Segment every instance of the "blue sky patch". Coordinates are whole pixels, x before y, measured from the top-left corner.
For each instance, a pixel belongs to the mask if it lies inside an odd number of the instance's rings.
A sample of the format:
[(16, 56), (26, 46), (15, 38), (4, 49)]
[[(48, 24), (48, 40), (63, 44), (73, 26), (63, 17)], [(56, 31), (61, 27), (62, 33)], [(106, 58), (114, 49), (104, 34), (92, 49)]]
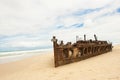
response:
[(88, 14), (96, 11), (99, 11), (103, 8), (96, 8), (94, 9), (89, 9), (79, 10), (74, 13), (73, 14), (73, 15), (80, 16)]
[(77, 24), (73, 24), (72, 26), (77, 28), (85, 26), (84, 25), (84, 23), (75, 23)]
[(120, 8), (119, 9), (118, 7), (117, 12), (120, 13)]
[(63, 25), (59, 25), (58, 24), (57, 29), (63, 28)]

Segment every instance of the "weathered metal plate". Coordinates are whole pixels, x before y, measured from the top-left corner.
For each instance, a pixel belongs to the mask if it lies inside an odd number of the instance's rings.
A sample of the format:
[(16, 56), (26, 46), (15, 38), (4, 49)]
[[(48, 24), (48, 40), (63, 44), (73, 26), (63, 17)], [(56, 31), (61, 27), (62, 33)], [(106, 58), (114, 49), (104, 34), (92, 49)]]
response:
[(62, 43), (64, 42), (62, 40), (60, 44), (57, 43), (57, 40), (55, 36), (53, 36), (52, 42), (53, 40), (54, 55), (54, 59), (55, 67), (56, 67), (70, 63), (71, 63), (82, 60), (87, 59), (87, 58), (102, 54), (108, 52), (112, 51), (112, 43), (108, 43), (107, 41), (101, 41), (97, 40), (96, 34), (95, 36), (94, 34), (95, 40), (91, 40), (90, 38), (90, 40), (86, 40), (86, 35), (84, 35), (84, 40), (77, 40), (75, 44), (74, 42), (73, 44), (70, 42), (69, 42), (66, 44)]

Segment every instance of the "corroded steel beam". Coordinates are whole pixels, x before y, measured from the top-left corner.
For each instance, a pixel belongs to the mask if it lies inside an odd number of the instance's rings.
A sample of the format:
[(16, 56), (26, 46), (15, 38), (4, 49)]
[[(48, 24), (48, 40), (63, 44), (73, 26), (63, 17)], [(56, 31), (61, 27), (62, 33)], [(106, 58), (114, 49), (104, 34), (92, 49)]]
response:
[(97, 40), (96, 34), (95, 36), (94, 34), (95, 40), (86, 40), (86, 35), (84, 35), (84, 40), (79, 40), (72, 44), (73, 43), (69, 42), (66, 44), (64, 44), (62, 40), (59, 45), (57, 42), (58, 41), (54, 35), (51, 41), (53, 42), (54, 54), (54, 59), (55, 67), (56, 67), (70, 63), (78, 61), (89, 58), (90, 57), (102, 54), (108, 52), (112, 51), (112, 43), (108, 43), (107, 41), (101, 41)]

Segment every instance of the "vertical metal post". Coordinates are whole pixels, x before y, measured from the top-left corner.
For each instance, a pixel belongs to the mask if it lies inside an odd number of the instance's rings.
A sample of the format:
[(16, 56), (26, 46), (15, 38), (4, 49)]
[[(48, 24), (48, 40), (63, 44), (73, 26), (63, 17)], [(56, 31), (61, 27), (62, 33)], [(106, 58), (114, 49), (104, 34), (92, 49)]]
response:
[(86, 35), (84, 35), (84, 41), (86, 41)]
[(94, 34), (95, 41), (97, 41), (97, 36)]
[(57, 40), (55, 36), (53, 36), (53, 39), (51, 41), (53, 42), (54, 54), (54, 59), (55, 67), (59, 66), (58, 65), (57, 60), (58, 60), (57, 49)]
[(76, 43), (79, 39), (79, 36), (76, 36)]

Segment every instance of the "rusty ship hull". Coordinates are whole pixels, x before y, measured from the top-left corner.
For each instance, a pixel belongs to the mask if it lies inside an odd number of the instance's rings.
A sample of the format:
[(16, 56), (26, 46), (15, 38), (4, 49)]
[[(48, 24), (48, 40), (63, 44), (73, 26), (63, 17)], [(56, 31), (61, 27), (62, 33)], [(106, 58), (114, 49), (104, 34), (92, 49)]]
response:
[(90, 40), (86, 40), (86, 35), (84, 35), (84, 40), (77, 40), (75, 44), (74, 42), (73, 44), (70, 42), (69, 42), (65, 44), (64, 44), (62, 40), (59, 45), (58, 42), (58, 41), (54, 35), (52, 41), (53, 41), (54, 57), (54, 61), (55, 67), (56, 67), (67, 64), (79, 61), (95, 56), (105, 53), (112, 51), (112, 43), (108, 43), (107, 41), (103, 41), (97, 40), (96, 34), (95, 36), (94, 34), (95, 40), (91, 40), (90, 38)]

